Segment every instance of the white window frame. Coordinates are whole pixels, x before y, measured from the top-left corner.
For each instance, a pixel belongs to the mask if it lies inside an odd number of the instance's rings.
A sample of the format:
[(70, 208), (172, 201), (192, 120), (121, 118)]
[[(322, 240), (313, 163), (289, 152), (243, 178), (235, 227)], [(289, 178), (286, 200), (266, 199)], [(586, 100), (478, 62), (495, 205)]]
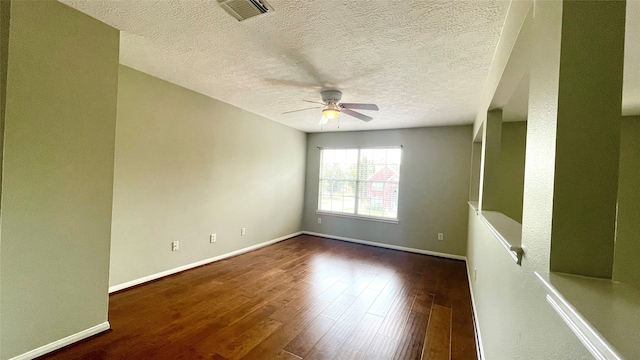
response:
[[(396, 214), (396, 218), (372, 216), (373, 215), (364, 215), (358, 214), (358, 205), (360, 194), (360, 189), (361, 183), (364, 184), (370, 181), (368, 181), (359, 179), (360, 169), (360, 154), (361, 150), (390, 149), (401, 149), (400, 156), (401, 159), (398, 171), (398, 176), (402, 165), (402, 155), (403, 145), (397, 146), (367, 147), (358, 148), (352, 147), (343, 147), (330, 148), (318, 147), (319, 153), (318, 182), (317, 207), (316, 214), (365, 220), (396, 224), (399, 224), (399, 202), (397, 205)], [(325, 210), (321, 210), (322, 187), (320, 185), (322, 180), (328, 180), (321, 177), (323, 161), (322, 160), (323, 150), (358, 150), (357, 159), (357, 174), (356, 179), (330, 179), (332, 180), (350, 182), (356, 182), (354, 212), (353, 214), (341, 212)], [(399, 200), (400, 184), (400, 180), (398, 180), (398, 198)], [(387, 181), (379, 181), (377, 180), (369, 182), (373, 182), (387, 183)], [(396, 183), (394, 182), (388, 181), (388, 183)]]

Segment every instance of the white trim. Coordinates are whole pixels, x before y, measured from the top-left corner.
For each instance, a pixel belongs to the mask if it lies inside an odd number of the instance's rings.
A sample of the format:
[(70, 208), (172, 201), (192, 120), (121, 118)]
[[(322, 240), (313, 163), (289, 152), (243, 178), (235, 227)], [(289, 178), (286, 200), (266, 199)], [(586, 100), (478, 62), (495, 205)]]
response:
[(443, 253), (431, 251), (388, 244), (357, 239), (339, 236), (313, 232), (307, 231), (302, 231), (302, 233), (309, 235), (350, 242), (374, 246), (384, 248), (409, 252), (428, 255), (452, 259), (459, 260), (466, 260), (465, 256)]
[(108, 321), (92, 327), (66, 337), (50, 343), (12, 358), (9, 360), (30, 360), (54, 351), (71, 344), (82, 340), (105, 331), (110, 329), (110, 325)]
[(548, 290), (547, 300), (562, 319), (576, 335), (594, 357), (599, 360), (622, 360), (623, 358), (609, 343), (560, 293), (557, 289), (540, 274), (535, 272), (536, 275)]
[(359, 215), (344, 213), (332, 212), (324, 210), (316, 210), (316, 214), (319, 215), (333, 216), (340, 217), (356, 219), (363, 220), (380, 222), (396, 224), (400, 223), (398, 219), (375, 217), (371, 216)]
[(282, 241), (302, 234), (302, 232), (297, 232), (257, 244), (227, 253), (178, 267), (153, 274), (123, 283), (109, 287), (109, 294), (118, 291), (154, 280), (170, 275), (197, 267), (245, 253)]
[(486, 358), (485, 357), (482, 340), (477, 314), (475, 299), (472, 284), (472, 279), (470, 271), (468, 259), (466, 262), (465, 260), (468, 279), (468, 284), (469, 286), (473, 313), (474, 329), (476, 337), (476, 347), (478, 360), (482, 360)]

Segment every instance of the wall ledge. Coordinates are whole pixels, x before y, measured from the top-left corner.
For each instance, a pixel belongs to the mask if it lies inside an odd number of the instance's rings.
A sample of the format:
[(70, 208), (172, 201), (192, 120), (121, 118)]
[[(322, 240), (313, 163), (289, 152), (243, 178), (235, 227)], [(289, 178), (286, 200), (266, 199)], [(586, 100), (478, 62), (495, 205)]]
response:
[(335, 240), (339, 240), (344, 241), (361, 244), (402, 251), (434, 256), (456, 260), (460, 260), (467, 261), (465, 256), (458, 255), (431, 251), (388, 244), (370, 241), (351, 238), (334, 235), (313, 232), (307, 231), (302, 231), (303, 235), (304, 234), (321, 237)]
[(263, 242), (258, 244), (243, 248), (227, 253), (181, 266), (146, 276), (123, 283), (109, 287), (109, 293), (113, 293), (170, 275), (218, 261), (239, 255), (268, 246), (273, 244), (302, 234), (302, 232), (297, 232)]
[(110, 325), (108, 321), (92, 327), (66, 337), (17, 356), (10, 359), (11, 360), (29, 360), (49, 353), (71, 344), (82, 340), (108, 330), (110, 329)]
[(534, 272), (547, 291), (547, 301), (596, 359), (609, 360), (635, 359), (640, 358), (640, 344), (637, 340), (637, 330), (640, 326), (640, 291), (628, 285), (605, 279), (601, 279), (558, 273), (546, 273)]
[(511, 258), (519, 265), (521, 265), (522, 257), (524, 252), (521, 246), (522, 230), (522, 225), (516, 221), (499, 212), (493, 211), (479, 211), (470, 204), (471, 208), (475, 211), (477, 215), (489, 229), (508, 253)]

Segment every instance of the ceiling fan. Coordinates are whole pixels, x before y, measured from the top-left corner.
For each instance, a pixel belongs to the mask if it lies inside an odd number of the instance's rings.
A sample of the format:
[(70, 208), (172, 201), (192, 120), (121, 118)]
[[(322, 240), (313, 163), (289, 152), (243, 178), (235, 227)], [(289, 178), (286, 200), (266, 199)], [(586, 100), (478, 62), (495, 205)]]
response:
[(321, 92), (322, 98), (322, 102), (304, 100), (302, 101), (324, 105), (320, 106), (285, 112), (283, 114), (322, 108), (322, 117), (319, 123), (321, 125), (328, 123), (331, 120), (337, 118), (341, 112), (366, 122), (371, 121), (373, 118), (364, 114), (352, 110), (354, 109), (361, 110), (372, 110), (376, 111), (379, 110), (378, 106), (374, 104), (348, 103), (340, 103), (342, 92), (335, 90), (326, 90)]

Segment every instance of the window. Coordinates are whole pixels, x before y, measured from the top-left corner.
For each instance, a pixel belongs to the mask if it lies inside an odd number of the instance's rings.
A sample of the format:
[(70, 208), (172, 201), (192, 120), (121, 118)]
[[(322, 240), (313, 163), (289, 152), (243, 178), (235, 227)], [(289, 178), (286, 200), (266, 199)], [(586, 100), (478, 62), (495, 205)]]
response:
[(320, 153), (320, 164), (318, 210), (319, 212), (349, 215), (359, 217), (376, 218), (397, 220), (399, 182), (401, 158), (401, 147), (384, 147), (386, 148), (321, 149)]

